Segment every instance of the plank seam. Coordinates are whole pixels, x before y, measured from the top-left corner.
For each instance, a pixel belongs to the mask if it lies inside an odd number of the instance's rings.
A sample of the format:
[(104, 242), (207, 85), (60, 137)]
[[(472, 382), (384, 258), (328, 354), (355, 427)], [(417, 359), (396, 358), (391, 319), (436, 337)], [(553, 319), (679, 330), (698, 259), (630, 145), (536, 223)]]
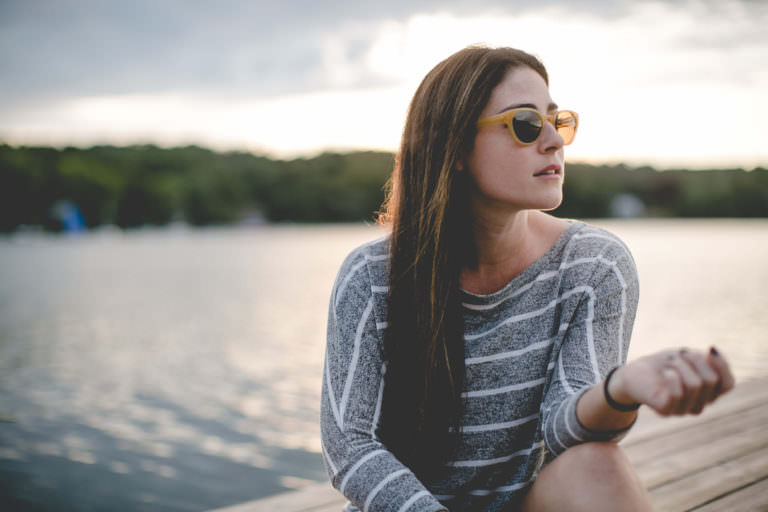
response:
[(764, 477), (736, 488), (730, 490), (723, 494), (709, 500), (703, 503), (696, 505), (694, 508), (686, 509), (685, 512), (695, 512), (695, 511), (703, 508), (708, 505), (713, 503), (735, 493), (748, 488), (754, 485), (756, 485), (766, 480), (768, 480), (768, 476), (764, 476)]
[[(674, 435), (684, 431), (710, 424), (717, 421), (724, 421), (724, 418), (748, 412), (761, 407), (768, 407), (768, 400), (759, 400), (759, 403), (750, 403), (742, 408), (723, 414), (718, 414), (708, 418), (700, 420), (681, 427), (677, 427), (673, 425), (658, 432), (653, 432), (636, 438), (632, 438), (621, 445), (626, 448), (648, 441), (650, 439), (655, 439), (662, 437)], [(667, 419), (673, 420), (678, 417), (671, 417)]]
[[(658, 483), (648, 488), (649, 492), (663, 486), (676, 482), (708, 470), (713, 467), (727, 463), (738, 459), (757, 451), (763, 450), (768, 448), (768, 442), (748, 451), (750, 452), (739, 453), (729, 458), (723, 459), (713, 460), (711, 464), (688, 473), (684, 473), (678, 477)], [(753, 482), (754, 483), (761, 481), (762, 478)]]

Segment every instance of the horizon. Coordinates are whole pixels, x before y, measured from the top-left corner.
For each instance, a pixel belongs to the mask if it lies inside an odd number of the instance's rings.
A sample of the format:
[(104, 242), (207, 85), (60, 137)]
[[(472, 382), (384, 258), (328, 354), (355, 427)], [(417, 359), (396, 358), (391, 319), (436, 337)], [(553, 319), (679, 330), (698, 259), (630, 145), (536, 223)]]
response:
[[(228, 149), (219, 149), (194, 143), (171, 145), (163, 145), (152, 142), (139, 142), (120, 145), (109, 143), (99, 143), (80, 145), (65, 144), (63, 145), (11, 144), (6, 141), (0, 140), (0, 147), (4, 145), (19, 150), (40, 148), (61, 151), (72, 149), (80, 151), (86, 151), (97, 148), (129, 149), (134, 148), (150, 147), (168, 151), (195, 148), (221, 155), (230, 154), (244, 154), (259, 158), (265, 158), (278, 162), (290, 162), (296, 160), (312, 160), (326, 154), (345, 156), (360, 153), (371, 153), (390, 154), (394, 157), (396, 150), (368, 148), (357, 148), (336, 150), (330, 149), (325, 149), (314, 152), (302, 153), (282, 157), (262, 152), (236, 148)], [(760, 164), (748, 167), (735, 165), (694, 167), (690, 166), (660, 166), (642, 162), (634, 163), (623, 161), (590, 161), (583, 159), (566, 159), (565, 165), (586, 165), (596, 167), (626, 167), (631, 170), (636, 169), (649, 168), (655, 171), (741, 171), (768, 170), (768, 165)]]

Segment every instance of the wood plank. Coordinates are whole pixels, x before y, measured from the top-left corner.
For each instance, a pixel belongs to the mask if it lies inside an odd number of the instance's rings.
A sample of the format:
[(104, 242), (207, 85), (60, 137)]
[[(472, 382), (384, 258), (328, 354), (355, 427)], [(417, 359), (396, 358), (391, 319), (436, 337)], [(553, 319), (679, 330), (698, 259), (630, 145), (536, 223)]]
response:
[(738, 436), (747, 431), (758, 429), (757, 437), (768, 441), (768, 431), (765, 427), (768, 423), (768, 404), (757, 408), (746, 409), (732, 415), (720, 417), (699, 424), (695, 424), (624, 447), (634, 464), (639, 465), (645, 462), (665, 457), (673, 456), (677, 453), (697, 448), (712, 441), (717, 441), (734, 436)]
[(651, 498), (654, 505), (658, 510), (669, 511), (685, 511), (713, 500), (731, 491), (754, 483), (768, 477), (768, 446), (766, 448), (686, 476), (680, 479), (655, 489), (651, 493)]
[(731, 493), (721, 498), (691, 510), (690, 512), (768, 512), (768, 479), (764, 479), (760, 481)]
[[(686, 474), (701, 470), (707, 467), (715, 465), (766, 447), (768, 443), (765, 438), (766, 426), (762, 425), (748, 429), (741, 434), (715, 440), (711, 440), (700, 446), (683, 452), (678, 452), (677, 456), (663, 457), (650, 461), (635, 466), (644, 484), (650, 489), (679, 478)], [(632, 461), (632, 453), (628, 454)]]
[(699, 424), (721, 416), (726, 416), (747, 408), (752, 408), (768, 402), (768, 378), (759, 378), (738, 382), (736, 388), (713, 403), (699, 416), (663, 417), (646, 407), (642, 408), (636, 424), (621, 444), (626, 447), (646, 439), (653, 438), (666, 432), (683, 428), (690, 425)]

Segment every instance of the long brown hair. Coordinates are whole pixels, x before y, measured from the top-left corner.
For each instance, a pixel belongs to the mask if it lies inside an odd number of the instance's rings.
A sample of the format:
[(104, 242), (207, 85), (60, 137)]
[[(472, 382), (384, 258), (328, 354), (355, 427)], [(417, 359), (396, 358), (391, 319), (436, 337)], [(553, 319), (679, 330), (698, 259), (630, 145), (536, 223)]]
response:
[(467, 172), (460, 171), (472, 150), (476, 132), (476, 122), (494, 89), (512, 67), (529, 66), (549, 82), (546, 70), (536, 57), (513, 48), (491, 48), (475, 46), (463, 49), (441, 62), (426, 75), (411, 101), (400, 146), (380, 220), (392, 224), (387, 323), (384, 339), (384, 351), (387, 367), (379, 436), (393, 453), (421, 477), (434, 476), (450, 455), (457, 439), (451, 432), (459, 432), (465, 371), (462, 309), (459, 292), (459, 279), (462, 265), (475, 266), (476, 259), (469, 204), (470, 179)]

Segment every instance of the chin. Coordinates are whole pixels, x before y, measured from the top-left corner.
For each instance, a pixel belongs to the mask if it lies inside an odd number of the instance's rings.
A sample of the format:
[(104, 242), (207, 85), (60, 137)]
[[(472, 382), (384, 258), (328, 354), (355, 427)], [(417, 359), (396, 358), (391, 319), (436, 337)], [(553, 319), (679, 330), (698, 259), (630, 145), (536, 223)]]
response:
[(551, 211), (556, 209), (562, 204), (562, 200), (559, 200), (553, 205), (549, 207), (541, 209), (543, 210), (541, 211)]
[(536, 209), (543, 211), (549, 211), (553, 210), (557, 208), (562, 204), (563, 198), (562, 194), (558, 194), (557, 197), (548, 198), (541, 201), (539, 205)]

